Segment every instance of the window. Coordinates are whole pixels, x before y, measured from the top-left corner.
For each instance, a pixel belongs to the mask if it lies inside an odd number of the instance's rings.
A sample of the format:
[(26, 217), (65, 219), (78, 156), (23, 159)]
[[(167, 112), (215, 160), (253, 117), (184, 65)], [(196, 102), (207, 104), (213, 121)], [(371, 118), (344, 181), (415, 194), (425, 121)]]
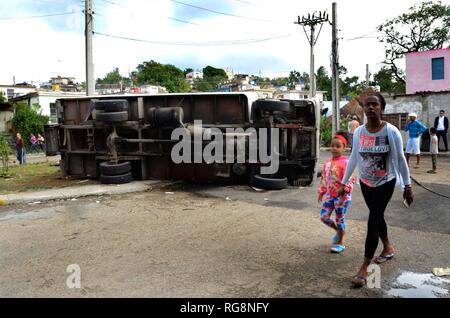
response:
[(394, 113), (392, 114), (383, 114), (382, 116), (383, 118), (382, 119), (398, 128), (399, 130), (403, 130), (406, 125), (408, 118), (408, 113)]
[(53, 123), (57, 123), (57, 113), (56, 104), (54, 103), (50, 103), (50, 122)]
[(7, 89), (7, 98), (10, 99), (15, 97), (14, 94), (14, 89)]
[(432, 61), (432, 80), (440, 80), (444, 79), (444, 57), (439, 57), (441, 58), (433, 58)]

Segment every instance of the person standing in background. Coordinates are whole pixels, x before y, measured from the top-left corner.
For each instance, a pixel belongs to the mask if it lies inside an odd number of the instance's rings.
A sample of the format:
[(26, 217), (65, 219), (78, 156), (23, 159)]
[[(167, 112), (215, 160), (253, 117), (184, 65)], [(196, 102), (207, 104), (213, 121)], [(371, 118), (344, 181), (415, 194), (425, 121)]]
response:
[(436, 174), (437, 166), (438, 145), (438, 139), (436, 135), (436, 129), (433, 127), (431, 127), (430, 130), (430, 137), (431, 135), (430, 142), (430, 150), (432, 162), (432, 170), (427, 171), (427, 173)]
[(439, 114), (440, 115), (435, 118), (434, 125), (435, 130), (436, 128), (436, 133), (438, 140), (438, 146), (441, 136), (443, 140), (445, 148), (444, 151), (446, 152), (448, 151), (447, 134), (449, 126), (449, 121), (447, 117), (445, 116), (445, 112), (444, 110), (440, 110)]
[(37, 148), (36, 149), (37, 144), (36, 146), (37, 139), (36, 137), (32, 132), (30, 135), (30, 154), (34, 152), (34, 150), (37, 154), (39, 152)]
[(420, 135), (427, 130), (427, 127), (418, 120), (417, 119), (417, 113), (409, 113), (409, 120), (404, 129), (405, 131), (409, 132), (409, 138), (407, 142), (406, 149), (406, 160), (409, 167), (409, 163), (410, 155), (416, 155), (417, 159), (416, 166), (413, 168), (418, 168), (420, 164)]
[(37, 139), (37, 144), (42, 151), (45, 152), (45, 141), (44, 137), (40, 134), (38, 134)]
[(25, 153), (24, 142), (20, 133), (17, 133), (16, 136), (16, 143), (17, 155), (17, 159), (21, 165), (25, 163)]
[(353, 137), (354, 132), (360, 125), (360, 124), (357, 119), (358, 119), (356, 115), (354, 115), (353, 114), (352, 119), (348, 124), (348, 131), (350, 136), (349, 137), (350, 142), (349, 143), (350, 148), (352, 147)]

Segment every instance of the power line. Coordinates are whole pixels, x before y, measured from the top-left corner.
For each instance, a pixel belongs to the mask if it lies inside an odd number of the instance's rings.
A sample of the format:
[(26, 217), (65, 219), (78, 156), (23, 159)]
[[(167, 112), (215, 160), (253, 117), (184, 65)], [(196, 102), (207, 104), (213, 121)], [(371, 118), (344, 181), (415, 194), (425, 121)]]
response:
[[(199, 27), (205, 28), (209, 30), (211, 30), (210, 26), (209, 25), (201, 24), (181, 19), (173, 17), (161, 16), (159, 17), (165, 19), (166, 19), (181, 23), (193, 25)], [(122, 13), (120, 20), (119, 18), (115, 16), (111, 17), (112, 16), (107, 16), (95, 10), (94, 14), (99, 17), (106, 19), (106, 20), (111, 19), (120, 21), (124, 22), (124, 16), (125, 18), (129, 17), (134, 19), (137, 17), (134, 15), (125, 15), (125, 17)], [(270, 37), (275, 37), (278, 35), (271, 34), (267, 34), (251, 32), (243, 31), (239, 30), (239, 34), (245, 34), (261, 36)]]
[(243, 3), (249, 5), (257, 7), (261, 7), (260, 5), (253, 3), (241, 0), (235, 0), (235, 1)]
[(94, 34), (102, 36), (132, 41), (139, 42), (155, 44), (166, 45), (191, 46), (206, 46), (229, 45), (239, 45), (246, 44), (255, 43), (273, 40), (290, 37), (292, 35), (285, 35), (267, 38), (253, 39), (232, 40), (228, 41), (201, 42), (193, 42), (171, 41), (159, 41), (139, 39), (113, 35), (97, 32), (93, 32)]
[[(161, 18), (167, 19), (178, 22), (188, 24), (195, 25), (199, 25), (199, 24), (192, 22), (176, 18), (164, 16), (161, 16)], [(100, 17), (107, 19), (109, 19), (110, 18), (106, 16), (97, 12), (94, 12), (94, 14)], [(130, 15), (129, 17), (135, 17)]]
[(125, 7), (125, 6), (119, 3), (113, 2), (114, 1), (104, 0), (100, 0), (102, 1), (106, 3), (107, 3), (118, 6)]
[(0, 17), (0, 20), (11, 20), (26, 19), (39, 18), (57, 16), (69, 15), (73, 14), (78, 13), (80, 12), (66, 12), (64, 13), (55, 13), (40, 15), (29, 16), (15, 17)]
[(261, 19), (249, 17), (222, 12), (202, 7), (186, 3), (176, 0), (169, 0), (171, 1), (178, 4), (190, 7), (209, 12), (227, 16), (243, 19), (262, 22), (276, 23), (280, 23), (280, 21), (275, 21), (271, 20)]

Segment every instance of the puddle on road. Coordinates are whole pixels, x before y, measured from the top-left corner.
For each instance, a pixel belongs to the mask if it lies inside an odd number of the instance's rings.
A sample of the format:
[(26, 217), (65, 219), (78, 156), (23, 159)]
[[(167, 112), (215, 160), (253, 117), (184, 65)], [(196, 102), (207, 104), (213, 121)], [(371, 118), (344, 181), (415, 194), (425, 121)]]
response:
[(91, 210), (98, 209), (98, 203), (86, 203), (88, 204), (76, 205), (69, 205), (35, 208), (35, 210), (21, 209), (16, 209), (0, 214), (0, 222), (4, 221), (17, 220), (29, 220), (48, 219), (54, 217), (57, 213), (61, 213), (68, 216), (73, 222), (78, 219)]
[(403, 272), (396, 280), (393, 284), (394, 287), (386, 292), (389, 296), (405, 298), (435, 298), (449, 296), (450, 282), (450, 278), (438, 277), (432, 274), (428, 274), (408, 272)]

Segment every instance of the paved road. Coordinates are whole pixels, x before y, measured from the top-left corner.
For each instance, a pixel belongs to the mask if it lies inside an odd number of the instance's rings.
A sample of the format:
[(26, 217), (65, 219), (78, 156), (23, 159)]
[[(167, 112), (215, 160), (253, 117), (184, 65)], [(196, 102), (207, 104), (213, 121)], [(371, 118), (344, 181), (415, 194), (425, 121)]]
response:
[[(449, 297), (450, 281), (438, 280), (430, 276), (431, 268), (449, 266), (450, 235), (407, 230), (396, 227), (389, 228), (397, 249), (397, 258), (381, 267), (381, 289), (352, 289), (349, 281), (358, 268), (364, 246), (365, 222), (349, 220), (349, 233), (346, 240), (348, 248), (342, 255), (329, 254), (331, 231), (320, 223), (315, 212), (308, 209), (292, 209), (258, 205), (237, 200), (227, 200), (180, 191), (169, 193), (166, 189), (147, 192), (115, 196), (93, 197), (76, 200), (59, 201), (42, 204), (0, 208), (0, 297), (385, 297), (411, 294), (426, 297)], [(81, 271), (81, 289), (69, 289), (66, 284), (69, 274), (65, 271), (70, 264), (77, 264)]]
[[(434, 194), (414, 183), (413, 186), (415, 201), (409, 209), (405, 209), (402, 203), (402, 194), (397, 188), (386, 210), (386, 219), (388, 224), (407, 229), (450, 234), (450, 157), (440, 158), (440, 172), (436, 176), (425, 173), (431, 165), (429, 157), (424, 157), (420, 169), (411, 169), (412, 176), (429, 189), (449, 197), (447, 198)], [(281, 191), (261, 192), (256, 192), (248, 186), (243, 185), (223, 186), (195, 186), (188, 184), (182, 184), (177, 187), (184, 190), (231, 199), (254, 203), (265, 206), (282, 207), (303, 210), (319, 211), (319, 206), (317, 202), (316, 185), (302, 188), (292, 187)], [(367, 220), (368, 210), (361, 193), (359, 186), (355, 186), (351, 206), (348, 213), (348, 219), (359, 220)], [(321, 153), (321, 163), (326, 157), (326, 153)]]
[[(397, 191), (387, 213), (390, 235), (398, 252), (394, 260), (382, 266), (382, 288), (355, 290), (350, 287), (350, 279), (355, 273), (363, 255), (367, 213), (360, 192), (356, 189), (348, 220), (347, 250), (341, 255), (329, 254), (331, 231), (319, 221), (314, 187), (292, 188), (281, 191), (258, 193), (246, 186), (198, 186), (180, 183), (164, 188), (142, 193), (49, 202), (44, 204), (0, 207), (0, 296), (11, 297), (252, 297), (450, 297), (450, 279), (435, 279), (431, 273), (432, 267), (450, 267), (448, 201), (415, 186), (416, 202), (410, 210), (402, 208), (400, 195)], [(412, 172), (433, 189), (449, 194), (446, 163), (442, 161), (442, 173), (433, 176), (425, 173), (426, 158), (423, 167)], [(78, 289), (67, 289), (67, 267), (70, 263), (80, 265), (82, 287)]]

